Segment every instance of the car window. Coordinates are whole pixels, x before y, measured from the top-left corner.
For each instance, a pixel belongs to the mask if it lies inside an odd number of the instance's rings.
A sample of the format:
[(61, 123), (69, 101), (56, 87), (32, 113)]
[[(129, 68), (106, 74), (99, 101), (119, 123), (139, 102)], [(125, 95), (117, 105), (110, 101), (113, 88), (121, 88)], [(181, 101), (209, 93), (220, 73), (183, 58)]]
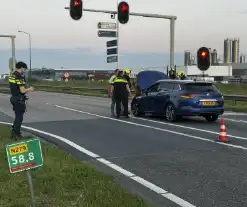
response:
[(173, 87), (174, 83), (161, 82), (159, 85), (158, 89), (161, 90), (169, 90), (167, 91), (173, 90)]
[(176, 91), (177, 91), (181, 90), (181, 86), (178, 84), (174, 84), (173, 90)]
[(183, 85), (183, 89), (189, 92), (219, 92), (217, 88), (211, 83), (188, 83)]
[(149, 94), (151, 92), (157, 92), (158, 90), (158, 85), (160, 84), (156, 84), (152, 86), (148, 89)]

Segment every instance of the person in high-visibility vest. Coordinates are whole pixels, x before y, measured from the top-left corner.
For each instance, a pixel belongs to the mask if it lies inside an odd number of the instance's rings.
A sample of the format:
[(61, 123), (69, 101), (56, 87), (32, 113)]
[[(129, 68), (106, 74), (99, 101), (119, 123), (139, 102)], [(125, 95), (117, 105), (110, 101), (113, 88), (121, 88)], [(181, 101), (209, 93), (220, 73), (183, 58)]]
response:
[(133, 87), (132, 86), (130, 79), (131, 70), (127, 68), (124, 70), (124, 75), (123, 76), (127, 81), (129, 85), (129, 88)]
[(172, 67), (169, 71), (169, 75), (170, 79), (176, 79), (176, 76), (175, 71)]
[(15, 118), (12, 127), (12, 138), (16, 140), (23, 138), (21, 132), (21, 126), (23, 121), (23, 117), (25, 113), (26, 109), (26, 102), (27, 98), (26, 93), (31, 92), (35, 89), (32, 87), (27, 88), (25, 79), (23, 76), (24, 73), (27, 68), (27, 67), (26, 63), (22, 62), (17, 62), (15, 71), (9, 76), (9, 85), (11, 94), (10, 101), (12, 105), (14, 113), (15, 113)]
[[(110, 98), (111, 94), (111, 87), (114, 82), (114, 81), (117, 77), (119, 73), (120, 70), (118, 69), (117, 68), (114, 72), (114, 73), (109, 80), (110, 87), (108, 89), (108, 95)], [(111, 115), (115, 117), (115, 113), (114, 110), (116, 102), (113, 96), (112, 95), (111, 106)]]
[(185, 80), (186, 78), (186, 77), (183, 71), (179, 71), (177, 74), (177, 77), (181, 80)]
[(128, 97), (130, 94), (130, 89), (127, 80), (124, 79), (121, 73), (120, 74), (114, 81), (111, 88), (111, 94), (114, 99), (116, 103), (116, 118), (120, 118), (121, 110), (121, 104), (123, 104), (123, 115), (127, 118), (129, 118), (128, 113)]

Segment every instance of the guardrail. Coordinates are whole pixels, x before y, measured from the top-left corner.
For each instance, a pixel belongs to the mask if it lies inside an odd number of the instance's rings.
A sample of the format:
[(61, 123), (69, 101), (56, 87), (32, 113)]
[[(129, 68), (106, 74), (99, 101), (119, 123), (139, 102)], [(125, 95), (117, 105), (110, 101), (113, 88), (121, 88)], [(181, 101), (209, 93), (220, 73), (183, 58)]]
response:
[[(61, 89), (63, 91), (69, 91), (73, 90), (84, 91), (91, 91), (103, 93), (107, 94), (108, 93), (108, 89), (104, 88), (95, 88), (83, 87), (79, 87), (61, 86), (57, 86), (41, 85), (37, 85), (34, 87), (39, 88)], [(239, 95), (223, 94), (224, 98), (224, 100), (229, 100), (233, 101), (233, 103), (235, 106), (237, 102), (247, 102), (247, 96), (241, 95)], [(7, 88), (8, 84), (4, 83), (5, 84), (1, 83), (0, 84), (0, 92), (10, 93), (9, 92), (9, 88)], [(135, 91), (131, 91), (132, 93)], [(1, 87), (1, 86), (5, 86), (3, 87)]]

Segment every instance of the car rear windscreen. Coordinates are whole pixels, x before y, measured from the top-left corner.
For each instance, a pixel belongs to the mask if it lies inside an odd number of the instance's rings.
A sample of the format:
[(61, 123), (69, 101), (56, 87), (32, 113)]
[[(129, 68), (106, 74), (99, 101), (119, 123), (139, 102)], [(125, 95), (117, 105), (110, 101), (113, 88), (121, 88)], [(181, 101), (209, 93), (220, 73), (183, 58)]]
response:
[(211, 83), (188, 83), (183, 85), (183, 90), (190, 92), (219, 92), (215, 86)]

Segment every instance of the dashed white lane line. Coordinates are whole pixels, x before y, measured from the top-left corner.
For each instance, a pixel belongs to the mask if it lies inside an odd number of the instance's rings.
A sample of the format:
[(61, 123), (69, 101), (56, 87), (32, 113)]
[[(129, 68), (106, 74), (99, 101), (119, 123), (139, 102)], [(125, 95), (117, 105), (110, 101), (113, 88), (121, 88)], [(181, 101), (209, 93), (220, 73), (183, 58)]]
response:
[[(22, 128), (41, 134), (46, 135), (50, 137), (52, 137), (67, 144), (90, 157), (95, 159), (101, 163), (111, 168), (129, 178), (133, 180), (151, 190), (177, 204), (182, 207), (196, 207), (196, 206), (182, 199), (175, 195), (152, 183), (136, 175), (109, 161), (90, 151), (65, 138), (51, 133), (40, 130), (30, 127), (26, 126), (22, 126)], [(11, 125), (12, 125), (12, 123), (4, 122), (0, 122), (0, 124)]]
[(225, 113), (221, 116), (235, 115), (233, 116), (247, 116), (247, 113), (231, 112), (229, 110), (228, 112), (223, 112)]
[[(236, 145), (227, 143), (220, 142), (216, 142), (213, 140), (201, 137), (188, 134), (180, 132), (170, 130), (152, 126), (144, 124), (141, 124), (129, 121), (113, 118), (97, 114), (79, 110), (69, 108), (62, 106), (56, 105), (52, 105), (52, 106), (66, 110), (84, 114), (88, 115), (105, 119), (112, 120), (116, 122), (119, 122), (127, 124), (141, 127), (146, 128), (152, 129), (154, 130), (166, 132), (191, 138), (197, 140), (205, 141), (208, 142), (220, 145), (222, 145), (238, 149), (247, 150), (247, 147), (244, 147), (240, 145)], [(245, 138), (243, 139), (247, 139), (247, 138)], [(236, 138), (235, 135), (234, 137)]]
[(247, 121), (245, 120), (238, 120), (226, 118), (223, 119), (234, 122), (247, 124)]

